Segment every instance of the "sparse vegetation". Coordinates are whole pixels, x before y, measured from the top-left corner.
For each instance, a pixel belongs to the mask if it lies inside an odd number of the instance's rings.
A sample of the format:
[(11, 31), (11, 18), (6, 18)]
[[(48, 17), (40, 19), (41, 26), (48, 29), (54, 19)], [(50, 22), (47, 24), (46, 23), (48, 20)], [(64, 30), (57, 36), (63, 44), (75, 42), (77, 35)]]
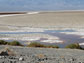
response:
[(76, 49), (84, 49), (77, 43), (73, 44), (70, 44), (65, 47), (65, 48)]
[[(27, 44), (27, 47), (35, 47), (48, 48), (59, 48), (59, 46), (55, 45), (46, 45), (39, 43), (35, 42), (31, 42), (28, 46)], [(0, 45), (6, 45), (19, 46), (25, 46), (23, 45), (18, 41), (15, 41), (9, 42), (2, 40), (0, 40)], [(84, 48), (83, 48), (78, 44), (80, 43), (73, 43), (75, 44), (70, 44), (65, 47), (65, 48), (74, 49), (79, 49), (84, 50)]]
[(0, 40), (0, 45), (7, 45), (18, 46), (22, 46), (22, 44), (20, 42), (16, 41), (9, 42), (2, 40)]
[(45, 45), (35, 42), (33, 42), (29, 44), (28, 47), (45, 47)]
[(59, 46), (54, 45), (51, 45), (47, 46), (47, 48), (59, 48)]
[(21, 46), (22, 44), (21, 43), (17, 41), (12, 41), (14, 42), (10, 42), (9, 45), (17, 46)]
[(58, 46), (50, 45), (45, 45), (35, 42), (33, 42), (29, 44), (28, 47), (38, 47), (49, 48), (60, 48)]
[(9, 43), (3, 40), (0, 40), (0, 45), (5, 45)]

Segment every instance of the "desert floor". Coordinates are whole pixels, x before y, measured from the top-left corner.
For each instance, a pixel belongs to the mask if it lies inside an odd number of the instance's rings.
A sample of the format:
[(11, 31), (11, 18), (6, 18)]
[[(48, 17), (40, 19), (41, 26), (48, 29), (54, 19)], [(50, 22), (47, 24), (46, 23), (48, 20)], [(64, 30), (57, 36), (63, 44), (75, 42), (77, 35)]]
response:
[[(8, 55), (8, 56), (3, 55), (1, 56), (0, 57), (0, 63), (83, 63), (84, 61), (84, 51), (83, 50), (69, 49), (58, 49), (48, 48), (50, 49), (46, 48), (30, 48), (24, 47), (10, 46), (0, 46), (0, 52), (2, 49), (2, 51), (8, 48), (10, 51), (12, 53)], [(12, 56), (11, 54), (12, 54), (15, 54)], [(6, 53), (8, 53), (7, 51)]]

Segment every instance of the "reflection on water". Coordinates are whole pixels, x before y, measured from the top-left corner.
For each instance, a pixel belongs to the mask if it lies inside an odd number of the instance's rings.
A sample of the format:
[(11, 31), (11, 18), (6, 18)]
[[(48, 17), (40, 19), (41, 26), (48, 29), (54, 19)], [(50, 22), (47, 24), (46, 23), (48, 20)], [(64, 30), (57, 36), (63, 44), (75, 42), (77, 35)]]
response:
[[(61, 46), (59, 47), (63, 47), (68, 44), (73, 43), (77, 43), (75, 42), (79, 43), (83, 43), (84, 41), (83, 37), (82, 39), (81, 36), (82, 35), (70, 34), (66, 34), (69, 33), (77, 33), (75, 32), (79, 33), (77, 31), (71, 30), (46, 30), (43, 32), (0, 32), (0, 40), (16, 40), (20, 41), (20, 42), (25, 44), (27, 42), (39, 42), (47, 44), (55, 44)], [(63, 32), (63, 33), (62, 34), (62, 32)]]

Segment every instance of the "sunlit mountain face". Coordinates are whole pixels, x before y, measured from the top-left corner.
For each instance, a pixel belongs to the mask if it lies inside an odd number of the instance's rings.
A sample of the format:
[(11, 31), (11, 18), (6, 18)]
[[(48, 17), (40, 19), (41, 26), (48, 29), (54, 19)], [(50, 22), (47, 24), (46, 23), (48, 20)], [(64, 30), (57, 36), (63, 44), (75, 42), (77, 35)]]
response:
[(0, 11), (50, 11), (63, 10), (83, 10), (84, 8), (84, 0), (0, 0)]

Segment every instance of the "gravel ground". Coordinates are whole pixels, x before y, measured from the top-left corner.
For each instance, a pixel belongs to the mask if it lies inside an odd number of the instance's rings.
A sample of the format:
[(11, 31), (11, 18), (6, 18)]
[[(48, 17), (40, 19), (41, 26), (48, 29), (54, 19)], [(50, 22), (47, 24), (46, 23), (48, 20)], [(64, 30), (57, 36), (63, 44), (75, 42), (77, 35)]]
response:
[(13, 51), (13, 53), (17, 54), (14, 56), (0, 56), (0, 63), (84, 63), (84, 51), (83, 50), (79, 50), (73, 49), (74, 50), (70, 49), (60, 49), (46, 48), (33, 48), (19, 47), (15, 46), (17, 47), (11, 46), (0, 46), (0, 49), (3, 49), (5, 47), (11, 48), (9, 49)]

